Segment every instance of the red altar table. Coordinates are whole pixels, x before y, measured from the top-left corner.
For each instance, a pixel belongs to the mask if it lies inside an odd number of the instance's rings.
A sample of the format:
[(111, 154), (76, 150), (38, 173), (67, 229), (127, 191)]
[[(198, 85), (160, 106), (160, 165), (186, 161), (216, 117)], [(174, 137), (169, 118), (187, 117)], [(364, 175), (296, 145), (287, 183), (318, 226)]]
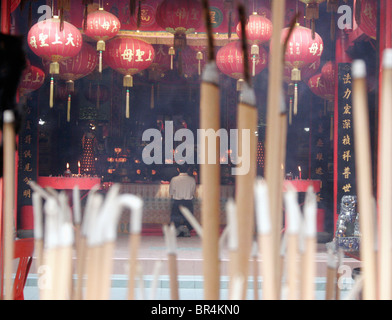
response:
[(72, 190), (76, 186), (78, 186), (80, 190), (91, 190), (95, 186), (101, 184), (101, 179), (96, 177), (86, 177), (80, 176), (82, 177), (46, 177), (43, 176), (39, 177), (37, 182), (42, 188), (49, 187), (59, 190)]

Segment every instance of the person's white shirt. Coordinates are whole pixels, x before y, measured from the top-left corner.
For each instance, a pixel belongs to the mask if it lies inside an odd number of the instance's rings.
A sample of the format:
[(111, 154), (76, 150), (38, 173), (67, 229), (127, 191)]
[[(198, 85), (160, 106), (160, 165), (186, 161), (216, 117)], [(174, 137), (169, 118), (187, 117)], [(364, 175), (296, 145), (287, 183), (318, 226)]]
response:
[(192, 200), (194, 196), (196, 188), (196, 183), (194, 178), (190, 176), (186, 173), (181, 173), (177, 176), (172, 178), (170, 184), (169, 189), (169, 193), (171, 197), (175, 200)]

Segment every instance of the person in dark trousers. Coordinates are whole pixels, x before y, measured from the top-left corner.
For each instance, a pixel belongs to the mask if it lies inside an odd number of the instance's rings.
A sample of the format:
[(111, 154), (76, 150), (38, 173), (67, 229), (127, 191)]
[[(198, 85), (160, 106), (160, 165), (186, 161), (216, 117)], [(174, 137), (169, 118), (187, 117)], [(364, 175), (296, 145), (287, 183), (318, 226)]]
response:
[(171, 222), (175, 225), (177, 232), (177, 237), (183, 236), (184, 237), (190, 237), (190, 231), (193, 229), (191, 225), (187, 220), (182, 214), (179, 208), (183, 206), (189, 209), (193, 215), (193, 199), (195, 194), (196, 188), (196, 182), (193, 177), (188, 175), (188, 166), (185, 164), (183, 164), (178, 166), (179, 175), (172, 178), (170, 184), (169, 193), (172, 198), (171, 217)]

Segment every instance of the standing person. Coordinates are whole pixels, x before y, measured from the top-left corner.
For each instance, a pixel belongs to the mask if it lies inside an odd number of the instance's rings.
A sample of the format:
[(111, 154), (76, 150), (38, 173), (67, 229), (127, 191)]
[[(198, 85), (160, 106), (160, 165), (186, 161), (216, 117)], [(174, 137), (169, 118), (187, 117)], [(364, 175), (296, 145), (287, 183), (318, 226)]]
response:
[(193, 229), (191, 225), (187, 220), (182, 214), (179, 208), (181, 206), (188, 208), (193, 215), (193, 199), (196, 189), (196, 183), (193, 177), (188, 175), (188, 166), (185, 164), (183, 164), (178, 166), (179, 175), (172, 178), (170, 184), (169, 189), (169, 193), (172, 198), (171, 219), (175, 226), (177, 231), (177, 236), (190, 237), (190, 231)]

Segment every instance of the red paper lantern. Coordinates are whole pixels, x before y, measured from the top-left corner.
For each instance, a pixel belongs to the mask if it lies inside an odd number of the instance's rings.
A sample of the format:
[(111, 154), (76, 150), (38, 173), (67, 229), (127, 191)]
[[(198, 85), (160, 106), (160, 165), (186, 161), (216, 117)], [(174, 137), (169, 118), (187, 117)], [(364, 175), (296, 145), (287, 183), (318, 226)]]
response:
[(111, 68), (124, 75), (123, 86), (127, 87), (126, 100), (126, 117), (129, 118), (129, 90), (128, 88), (133, 86), (133, 80), (132, 75), (136, 74), (143, 70), (148, 68), (152, 64), (155, 55), (155, 51), (152, 45), (141, 40), (127, 37), (118, 37), (111, 40), (107, 43), (107, 49), (104, 53), (104, 60)]
[(321, 73), (320, 73), (311, 77), (308, 82), (308, 85), (311, 91), (316, 95), (328, 101), (333, 101), (334, 99), (335, 88), (334, 87), (334, 83), (327, 81), (323, 78)]
[(335, 81), (335, 67), (333, 62), (332, 61), (328, 61), (322, 68), (321, 71), (323, 79), (324, 79), (329, 82), (334, 83)]
[[(231, 42), (222, 47), (217, 53), (216, 58), (216, 64), (220, 71), (229, 76), (235, 79), (239, 80), (244, 78), (244, 74), (243, 53), (242, 46), (240, 41), (234, 41), (236, 42)], [(256, 60), (254, 66), (254, 75), (259, 74), (267, 65), (267, 61), (268, 55), (265, 49), (260, 46), (260, 54), (259, 59)], [(250, 53), (249, 54), (249, 59), (253, 59)], [(251, 64), (249, 67), (252, 68)], [(249, 70), (250, 72), (253, 70)]]
[[(248, 21), (246, 25), (246, 36), (248, 41), (251, 45), (260, 44), (269, 41), (272, 35), (272, 22), (267, 18), (254, 12), (251, 16), (250, 14)], [(238, 22), (236, 30), (238, 37), (242, 37), (241, 23)]]
[[(79, 30), (68, 22), (64, 21), (62, 29), (60, 31), (60, 20), (57, 16), (53, 18), (41, 21), (32, 26), (28, 33), (27, 40), (29, 46), (34, 53), (42, 58), (51, 62), (49, 71), (50, 75), (59, 74), (59, 62), (73, 57), (79, 53), (81, 49), (83, 41), (82, 40), (82, 36)], [(54, 81), (52, 76), (50, 86), (50, 107), (53, 107), (53, 85)]]
[(186, 34), (194, 31), (201, 26), (203, 20), (202, 11), (202, 6), (199, 0), (165, 0), (157, 7), (157, 15), (156, 17), (158, 25), (165, 30), (173, 34), (174, 34), (174, 46), (169, 49), (169, 54), (173, 56), (178, 48), (180, 50), (186, 48)]
[(32, 92), (39, 89), (43, 84), (45, 79), (45, 72), (41, 69), (35, 66), (29, 64), (27, 68), (24, 71), (21, 78), (19, 86), (21, 96), (22, 95), (27, 95)]
[[(287, 43), (285, 54), (285, 65), (291, 69), (291, 81), (301, 81), (301, 74), (300, 70), (305, 66), (313, 63), (320, 59), (324, 49), (323, 45), (323, 41), (321, 37), (316, 33), (314, 39), (312, 39), (312, 33), (310, 29), (297, 25), (293, 31)], [(289, 28), (286, 28), (282, 30), (281, 40), (283, 44), (288, 34)]]
[(378, 1), (376, 0), (361, 0), (359, 28), (367, 35), (373, 39), (376, 39), (377, 35), (377, 5)]
[(120, 30), (121, 24), (118, 18), (113, 14), (104, 10), (101, 6), (98, 10), (92, 12), (87, 15), (87, 23), (85, 33), (87, 36), (97, 41), (97, 51), (99, 51), (99, 72), (102, 72), (102, 51), (105, 51), (105, 41), (106, 41), (116, 36)]

